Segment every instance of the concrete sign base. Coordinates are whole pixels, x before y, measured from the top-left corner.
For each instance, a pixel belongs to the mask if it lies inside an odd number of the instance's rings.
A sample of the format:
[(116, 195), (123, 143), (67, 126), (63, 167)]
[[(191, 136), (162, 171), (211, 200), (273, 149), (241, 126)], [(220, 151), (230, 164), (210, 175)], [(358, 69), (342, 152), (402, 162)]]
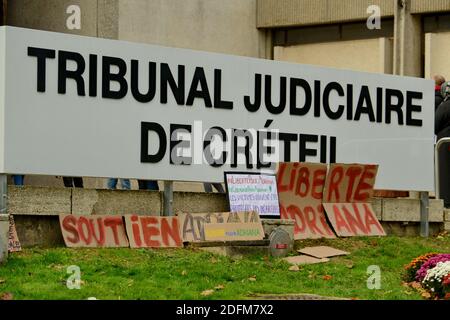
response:
[(8, 253), (8, 242), (9, 222), (9, 215), (7, 214), (0, 214), (0, 264), (5, 262), (7, 261)]

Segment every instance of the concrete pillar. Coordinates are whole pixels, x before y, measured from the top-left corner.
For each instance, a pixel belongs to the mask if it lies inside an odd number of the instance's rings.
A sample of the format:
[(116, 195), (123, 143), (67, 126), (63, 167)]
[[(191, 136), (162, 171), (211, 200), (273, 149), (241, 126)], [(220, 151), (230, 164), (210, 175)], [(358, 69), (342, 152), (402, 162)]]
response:
[(7, 259), (8, 255), (8, 244), (9, 224), (9, 215), (5, 214), (0, 214), (0, 264), (5, 263)]
[[(394, 3), (394, 45), (393, 68), (393, 73), (397, 75), (419, 77), (423, 77), (422, 58), (422, 24), (420, 15), (411, 15), (411, 6), (412, 0), (392, 0)], [(421, 192), (417, 194), (410, 193), (410, 197), (419, 197), (421, 205), (420, 235), (424, 237), (428, 237), (429, 231), (429, 221), (428, 192)]]
[(392, 74), (393, 72), (393, 43), (392, 39), (391, 39), (384, 37), (383, 38), (379, 38), (379, 72), (381, 73), (388, 74)]
[[(422, 66), (422, 36), (421, 17), (418, 15), (415, 16), (411, 14), (411, 0), (392, 0), (394, 3), (394, 39), (393, 62), (393, 74), (398, 75), (422, 77), (423, 73)], [(419, 199), (421, 195), (417, 192), (409, 192), (409, 198)]]
[(270, 29), (264, 29), (259, 31), (259, 42), (260, 46), (259, 51), (259, 58), (272, 60), (274, 59), (273, 50), (274, 47), (273, 42), (273, 31)]
[(115, 39), (117, 40), (119, 36), (119, 0), (97, 0), (97, 37), (102, 38)]
[(420, 15), (411, 15), (411, 0), (393, 0), (395, 8), (394, 13), (394, 45), (393, 68), (393, 73), (397, 75), (401, 75), (418, 77), (422, 77), (423, 72), (422, 67), (421, 55), (422, 51), (422, 28)]

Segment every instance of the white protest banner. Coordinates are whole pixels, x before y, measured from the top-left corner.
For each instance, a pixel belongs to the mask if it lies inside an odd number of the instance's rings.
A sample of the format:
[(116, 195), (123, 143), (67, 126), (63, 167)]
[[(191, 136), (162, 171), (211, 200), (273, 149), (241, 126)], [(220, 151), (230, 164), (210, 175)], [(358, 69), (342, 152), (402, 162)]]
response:
[(222, 182), (224, 171), (275, 171), (275, 162), (329, 162), (375, 164), (379, 165), (375, 189), (433, 191), (434, 95), (433, 81), (424, 79), (358, 72), (150, 45), (17, 28), (8, 26), (0, 28), (0, 117), (2, 128), (0, 135), (0, 173), (131, 178), (188, 181)]
[(280, 217), (280, 211), (277, 187), (277, 180), (275, 175), (246, 173), (226, 172), (225, 177), (228, 198), (231, 212), (248, 211), (255, 211), (262, 217), (268, 216), (275, 217)]

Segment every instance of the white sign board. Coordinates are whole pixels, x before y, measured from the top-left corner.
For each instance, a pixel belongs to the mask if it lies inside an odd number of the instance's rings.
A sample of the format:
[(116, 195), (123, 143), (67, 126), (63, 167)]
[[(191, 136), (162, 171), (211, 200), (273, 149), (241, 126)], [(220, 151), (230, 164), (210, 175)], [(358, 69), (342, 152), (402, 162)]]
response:
[(280, 211), (277, 187), (276, 175), (259, 174), (237, 173), (225, 173), (225, 179), (229, 203), (231, 212), (250, 211), (255, 211), (262, 217), (268, 217), (266, 216), (276, 217), (280, 217)]
[[(256, 171), (264, 165), (292, 161), (356, 163), (379, 164), (376, 188), (404, 190), (433, 190), (433, 161), (434, 93), (432, 80), (357, 72), (149, 45), (8, 27), (0, 27), (0, 119), (2, 126), (0, 134), (0, 172), (5, 173), (131, 178), (189, 181), (222, 182), (224, 171)], [(270, 149), (276, 158), (255, 156)]]

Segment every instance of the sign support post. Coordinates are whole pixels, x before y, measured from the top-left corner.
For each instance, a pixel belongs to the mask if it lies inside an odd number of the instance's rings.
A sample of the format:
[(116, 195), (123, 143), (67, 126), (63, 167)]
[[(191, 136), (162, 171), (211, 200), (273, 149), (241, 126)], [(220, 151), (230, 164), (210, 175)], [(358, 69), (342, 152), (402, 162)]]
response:
[(164, 202), (163, 215), (166, 216), (173, 216), (173, 181), (164, 181), (164, 192), (163, 196), (164, 198)]
[(0, 174), (0, 214), (7, 214), (7, 175), (5, 174)]
[(0, 174), (0, 263), (6, 262), (8, 255), (8, 249), (9, 227), (9, 217), (7, 213), (7, 174)]
[(421, 237), (428, 237), (429, 235), (429, 196), (428, 192), (420, 192), (420, 233)]

